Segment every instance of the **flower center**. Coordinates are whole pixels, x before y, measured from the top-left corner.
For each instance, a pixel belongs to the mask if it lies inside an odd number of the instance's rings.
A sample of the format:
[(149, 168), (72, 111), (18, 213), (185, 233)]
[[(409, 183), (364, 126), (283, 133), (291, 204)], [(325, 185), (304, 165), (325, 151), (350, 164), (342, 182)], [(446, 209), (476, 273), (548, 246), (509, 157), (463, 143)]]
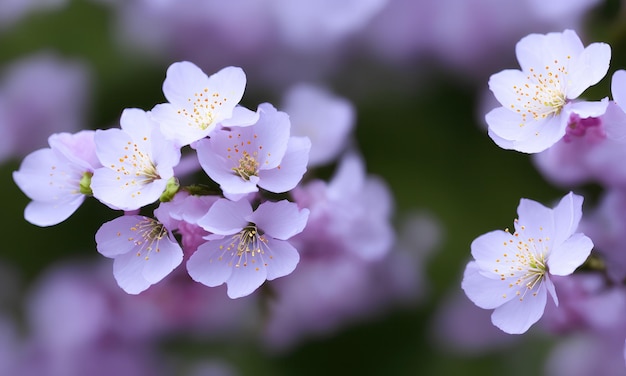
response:
[[(503, 266), (493, 269), (498, 274), (503, 282), (509, 280), (508, 287), (515, 291), (515, 295), (522, 301), (527, 293), (531, 292), (532, 296), (536, 296), (538, 291), (534, 288), (539, 287), (547, 271), (546, 256), (548, 247), (549, 237), (536, 239), (532, 237), (525, 238), (523, 237), (525, 226), (520, 226), (520, 232), (515, 232), (508, 241), (503, 244), (505, 249), (501, 257), (494, 261)], [(502, 298), (508, 298), (505, 293)]]
[(205, 130), (215, 123), (216, 113), (219, 109), (227, 100), (227, 98), (221, 96), (218, 92), (210, 93), (207, 87), (200, 92), (196, 93), (195, 92), (192, 98), (187, 98), (188, 102), (192, 104), (193, 107), (190, 113), (187, 109), (183, 109), (176, 111), (180, 114), (184, 116), (188, 119), (188, 126), (197, 127), (202, 130)]
[(232, 170), (239, 175), (242, 179), (246, 180), (250, 180), (250, 176), (256, 176), (258, 171), (259, 163), (256, 159), (257, 152), (254, 152), (252, 156), (247, 151), (243, 151), (241, 156), (237, 167), (233, 167)]
[(133, 241), (138, 248), (137, 253), (138, 258), (144, 254), (145, 260), (149, 260), (149, 255), (153, 250), (158, 253), (160, 251), (158, 242), (166, 236), (167, 232), (164, 226), (159, 222), (150, 218), (144, 218), (134, 226), (129, 229), (138, 235), (127, 240)]
[[(149, 156), (140, 149), (136, 143), (128, 142), (124, 148), (126, 152), (130, 152), (130, 154), (125, 154), (119, 158), (120, 166), (110, 166), (123, 175), (133, 177), (130, 182), (126, 181), (125, 185), (148, 184), (160, 178), (155, 165)], [(148, 139), (145, 137), (144, 141)]]
[[(522, 118), (522, 126), (529, 120), (541, 120), (551, 116), (558, 115), (567, 101), (565, 93), (565, 77), (568, 73), (565, 65), (560, 64), (558, 60), (554, 60), (553, 65), (546, 65), (541, 71), (531, 67), (524, 83), (520, 85), (514, 85), (513, 89), (516, 95), (515, 101), (510, 105), (510, 109), (518, 113)], [(567, 60), (571, 59), (568, 55)]]

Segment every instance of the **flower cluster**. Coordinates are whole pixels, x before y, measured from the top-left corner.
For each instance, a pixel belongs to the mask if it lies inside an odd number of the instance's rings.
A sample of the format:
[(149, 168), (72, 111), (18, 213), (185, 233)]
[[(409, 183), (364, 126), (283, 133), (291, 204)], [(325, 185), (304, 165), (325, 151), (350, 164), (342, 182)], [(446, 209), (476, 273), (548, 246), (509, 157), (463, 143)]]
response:
[[(603, 356), (584, 356), (589, 369), (597, 369), (601, 362), (616, 365), (615, 357), (622, 358), (626, 327), (623, 323), (626, 269), (622, 237), (626, 229), (625, 202), (626, 170), (623, 162), (626, 146), (626, 70), (618, 70), (613, 73), (611, 82), (612, 100), (605, 98), (600, 101), (590, 102), (578, 98), (588, 87), (599, 82), (608, 72), (611, 50), (606, 43), (593, 43), (585, 48), (574, 31), (566, 29), (563, 33), (532, 34), (519, 41), (515, 50), (522, 70), (505, 70), (491, 76), (488, 86), (502, 106), (492, 110), (486, 116), (490, 136), (499, 147), (532, 154), (533, 161), (547, 180), (562, 188), (573, 189), (587, 183), (597, 183), (601, 188), (597, 206), (590, 214), (582, 215), (583, 197), (570, 192), (551, 210), (531, 200), (521, 199), (514, 231), (493, 231), (478, 237), (471, 245), (472, 260), (466, 266), (462, 287), (468, 298), (479, 307), (494, 310), (491, 318), (493, 324), (507, 333), (524, 333), (547, 312), (546, 326), (556, 332), (582, 332), (590, 344), (602, 342)], [(560, 348), (554, 359), (558, 359), (575, 350), (569, 345)], [(546, 305), (548, 294), (555, 305)]]
[[(186, 259), (189, 273), (193, 279), (209, 286), (227, 284), (229, 297), (248, 296), (266, 281), (292, 273), (299, 260), (299, 253), (288, 241), (291, 237), (303, 231), (310, 211), (287, 199), (286, 193), (296, 187), (306, 171), (311, 144), (308, 138), (291, 136), (289, 117), (268, 103), (261, 104), (255, 112), (240, 105), (247, 78), (241, 68), (226, 67), (209, 77), (191, 62), (178, 62), (169, 67), (163, 88), (167, 103), (158, 104), (150, 112), (135, 108), (124, 109), (120, 119), (120, 128), (53, 134), (49, 139), (49, 148), (40, 149), (27, 156), (13, 176), (16, 183), (31, 200), (25, 211), (26, 219), (37, 226), (57, 225), (75, 212), (87, 196), (92, 196), (112, 209), (124, 211), (124, 215), (102, 225), (95, 235), (98, 252), (114, 260), (113, 271), (119, 286), (130, 294), (138, 294), (166, 277)], [(182, 187), (176, 172), (183, 154), (188, 158), (195, 158), (204, 172), (205, 182)]]

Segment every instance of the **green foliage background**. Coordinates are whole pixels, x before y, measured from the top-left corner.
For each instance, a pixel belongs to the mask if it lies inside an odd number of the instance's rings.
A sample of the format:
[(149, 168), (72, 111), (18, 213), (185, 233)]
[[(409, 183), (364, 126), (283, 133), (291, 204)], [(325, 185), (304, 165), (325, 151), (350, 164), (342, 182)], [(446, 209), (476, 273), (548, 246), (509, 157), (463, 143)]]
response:
[[(433, 346), (430, 336), (433, 315), (446, 292), (459, 288), (463, 268), (469, 257), (469, 244), (476, 236), (491, 230), (511, 226), (519, 199), (525, 197), (549, 204), (567, 191), (549, 185), (539, 176), (527, 155), (499, 149), (477, 123), (478, 96), (487, 86), (477, 87), (463, 78), (434, 64), (421, 64), (414, 69), (427, 74), (410, 74), (408, 89), (404, 73), (373, 62), (354, 61), (352, 69), (365, 75), (375, 89), (355, 98), (351, 80), (340, 77), (330, 84), (336, 92), (354, 101), (358, 111), (356, 138), (366, 159), (369, 172), (384, 177), (395, 195), (398, 218), (412, 210), (425, 210), (438, 218), (445, 234), (443, 242), (429, 259), (426, 272), (431, 294), (418, 306), (397, 311), (382, 317), (348, 327), (333, 337), (310, 341), (286, 354), (269, 354), (255, 344), (213, 344), (179, 338), (165, 344), (163, 349), (185, 359), (223, 358), (244, 375), (309, 375), (328, 374), (443, 375), (451, 374), (512, 375), (542, 374), (544, 361), (553, 339), (528, 335), (518, 346), (477, 357), (467, 357)], [(113, 18), (108, 8), (92, 2), (76, 0), (60, 11), (34, 14), (9, 31), (0, 34), (0, 68), (19, 58), (43, 49), (54, 49), (69, 57), (82, 59), (90, 65), (94, 74), (94, 99), (88, 126), (93, 129), (114, 126), (123, 108), (136, 107), (147, 109), (163, 101), (161, 87), (169, 62), (123, 54), (112, 39)], [(22, 212), (28, 200), (12, 182), (11, 172), (19, 166), (19, 159), (0, 167), (2, 193), (0, 225), (4, 233), (0, 257), (19, 268), (25, 290), (47, 266), (65, 258), (89, 258), (100, 257), (95, 251), (94, 233), (103, 221), (117, 215), (91, 200), (66, 222), (51, 228), (39, 228), (24, 222)], [(589, 23), (591, 39), (607, 41), (613, 48), (611, 71), (626, 66), (625, 43), (618, 16), (619, 2), (608, 1), (591, 15)], [(264, 101), (273, 101), (277, 95), (255, 86), (255, 77), (248, 76), (248, 86), (253, 92), (244, 96), (244, 104), (251, 108)], [(609, 94), (608, 77), (588, 94), (597, 99)], [(577, 191), (593, 198), (598, 187), (577, 187)], [(510, 50), (510, 67), (516, 67), (513, 44)], [(17, 304), (9, 310), (20, 316), (22, 308)]]

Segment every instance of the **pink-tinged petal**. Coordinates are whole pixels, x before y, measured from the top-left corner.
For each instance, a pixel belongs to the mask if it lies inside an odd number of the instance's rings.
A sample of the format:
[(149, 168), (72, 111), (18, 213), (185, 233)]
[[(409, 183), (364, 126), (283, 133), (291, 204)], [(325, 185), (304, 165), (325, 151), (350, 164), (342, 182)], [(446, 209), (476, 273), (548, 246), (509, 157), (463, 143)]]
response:
[(83, 202), (85, 197), (84, 195), (76, 195), (73, 197), (68, 197), (68, 199), (51, 202), (33, 201), (27, 205), (24, 212), (24, 216), (27, 221), (37, 226), (44, 227), (55, 225), (62, 222), (71, 216)]
[(207, 75), (199, 68), (191, 62), (184, 61), (174, 63), (168, 67), (166, 74), (166, 78), (163, 85), (163, 93), (168, 101), (176, 106), (186, 105), (187, 100), (191, 94), (201, 92), (208, 84), (209, 80)]
[(113, 274), (118, 284), (123, 290), (129, 294), (138, 294), (150, 287), (152, 284), (144, 278), (142, 272), (144, 265), (144, 259), (131, 252), (118, 256), (114, 259), (113, 266)]
[(612, 75), (611, 86), (611, 90), (613, 98), (616, 104), (621, 108), (623, 112), (626, 112), (626, 70), (618, 70)]
[[(489, 88), (502, 107), (511, 112), (515, 113), (511, 106), (519, 107), (521, 103), (518, 95), (519, 87), (529, 82), (525, 73), (519, 70), (507, 69), (494, 74), (490, 76), (488, 83)], [(521, 119), (519, 113), (516, 118)]]
[(96, 130), (94, 138), (96, 145), (96, 152), (101, 164), (107, 168), (112, 165), (116, 165), (120, 164), (120, 145), (126, 145), (133, 142), (131, 135), (120, 129), (114, 128), (105, 130)]
[(103, 224), (95, 234), (95, 238), (97, 245), (97, 249), (99, 253), (106, 257), (113, 258), (131, 251), (136, 247), (136, 242), (138, 239), (136, 228), (147, 218), (137, 215), (129, 215), (116, 218)]
[(84, 130), (74, 134), (66, 133), (59, 133), (51, 135), (48, 140), (50, 147), (55, 151), (60, 153), (72, 163), (87, 171), (92, 171), (101, 166), (96, 154), (94, 141), (95, 131), (91, 130)]
[(331, 200), (338, 201), (342, 201), (347, 197), (351, 198), (359, 195), (362, 191), (363, 187), (366, 183), (366, 172), (364, 160), (359, 154), (353, 152), (349, 152), (341, 158), (337, 169), (328, 185), (328, 195)]
[(197, 250), (191, 256), (187, 262), (187, 270), (192, 279), (209, 287), (216, 287), (226, 282), (230, 277), (233, 271), (234, 265), (236, 262), (236, 250), (228, 249), (231, 242), (229, 239), (224, 241), (210, 241), (199, 246)]
[(249, 202), (245, 199), (237, 201), (232, 201), (224, 199), (220, 199), (213, 204), (205, 216), (198, 221), (198, 225), (210, 232), (221, 235), (231, 235), (243, 229), (249, 223), (245, 218), (252, 213), (252, 208)]
[(307, 169), (308, 159), (311, 144), (309, 139), (305, 137), (290, 137), (286, 152), (279, 166), (270, 170), (259, 170), (259, 181), (258, 185), (265, 190), (276, 193), (286, 192), (294, 188), (301, 180)]
[(576, 268), (583, 264), (590, 254), (593, 247), (593, 241), (582, 233), (576, 233), (559, 245), (555, 246), (552, 250), (547, 261), (549, 274), (562, 276), (572, 274)]
[(498, 307), (516, 297), (516, 290), (508, 287), (508, 282), (498, 280), (485, 277), (481, 272), (480, 268), (476, 262), (470, 261), (466, 267), (463, 279), (461, 286), (468, 298), (476, 305), (481, 308), (488, 309), (492, 309)]
[(268, 239), (268, 246), (263, 257), (263, 259), (267, 265), (267, 280), (271, 280), (288, 275), (294, 271), (300, 259), (298, 252), (291, 244), (285, 241), (274, 239)]
[(564, 196), (553, 210), (554, 226), (554, 237), (553, 235), (554, 244), (558, 245), (559, 244), (576, 232), (580, 221), (582, 217), (582, 208), (584, 197), (569, 192), (568, 194)]
[(309, 157), (309, 166), (318, 166), (332, 161), (345, 149), (348, 137), (355, 124), (355, 109), (352, 103), (344, 98), (338, 97), (324, 88), (308, 84), (298, 84), (289, 89), (283, 100), (283, 110), (289, 114), (291, 125), (291, 136), (309, 137), (312, 145)]
[(605, 43), (592, 43), (584, 49), (582, 53), (573, 60), (569, 68), (569, 74), (568, 85), (566, 89), (567, 98), (572, 99), (576, 98), (582, 94), (587, 88), (598, 83), (604, 77), (608, 71), (611, 57), (611, 49), (609, 45)]
[(169, 274), (182, 262), (183, 256), (183, 252), (179, 244), (168, 237), (165, 237), (159, 241), (155, 241), (153, 248), (147, 255), (139, 256), (144, 260), (143, 277), (152, 284), (156, 283), (160, 281)]
[(222, 150), (229, 153), (229, 147), (234, 150), (232, 143), (226, 143), (230, 132), (222, 131), (218, 131), (211, 138), (211, 140), (201, 140), (196, 143), (195, 146), (200, 164), (209, 177), (219, 184), (226, 197), (232, 197), (239, 196), (258, 191), (257, 184), (260, 178), (254, 175), (250, 176), (246, 180), (232, 169), (239, 166), (239, 158), (241, 153), (236, 154), (220, 154)]
[(299, 233), (303, 230), (307, 222), (309, 213), (309, 209), (299, 209), (297, 204), (282, 199), (282, 201), (274, 202), (267, 201), (263, 203), (252, 213), (244, 218), (249, 221), (256, 224), (258, 228), (270, 237), (282, 240), (286, 240)]
[(379, 260), (389, 254), (395, 239), (395, 233), (390, 223), (389, 218), (385, 216), (379, 217), (372, 212), (370, 215), (365, 215), (355, 219), (352, 232), (346, 237), (350, 240), (345, 241), (345, 249), (357, 256), (367, 261)]
[(626, 113), (614, 102), (609, 102), (605, 114), (600, 118), (608, 139), (622, 143), (626, 142)]
[(267, 275), (267, 268), (260, 264), (263, 259), (258, 253), (256, 257), (252, 257), (246, 252), (243, 257), (249, 256), (247, 262), (239, 262), (239, 266), (235, 266), (232, 270), (232, 274), (227, 281), (227, 295), (232, 299), (234, 299), (246, 296), (250, 294), (260, 287), (265, 282)]
[(526, 291), (526, 294), (521, 298), (517, 297), (502, 305), (496, 308), (491, 316), (493, 324), (505, 332), (511, 334), (520, 334), (524, 333), (535, 323), (540, 319), (544, 312), (547, 298), (546, 287), (540, 284), (535, 289)]

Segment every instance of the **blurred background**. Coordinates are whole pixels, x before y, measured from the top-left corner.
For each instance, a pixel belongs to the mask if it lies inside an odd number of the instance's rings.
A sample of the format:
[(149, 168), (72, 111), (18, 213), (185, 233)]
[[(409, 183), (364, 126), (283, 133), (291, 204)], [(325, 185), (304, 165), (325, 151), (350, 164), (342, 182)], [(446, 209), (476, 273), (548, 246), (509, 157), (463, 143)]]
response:
[[(542, 330), (540, 324), (523, 336), (506, 336), (490, 325), (489, 312), (476, 309), (462, 293), (460, 283), (473, 239), (486, 232), (511, 226), (521, 196), (550, 205), (569, 190), (544, 181), (528, 155), (499, 149), (486, 134), (483, 115), (496, 105), (487, 88), (488, 76), (505, 68), (516, 68), (515, 43), (526, 34), (575, 29), (585, 44), (601, 41), (611, 44), (613, 54), (609, 75), (584, 95), (595, 100), (609, 95), (609, 77), (614, 70), (626, 67), (626, 14), (619, 0), (517, 0), (340, 0), (0, 0), (0, 173), (3, 240), (0, 249), (0, 374), (51, 375), (143, 374), (188, 375), (307, 375), (331, 373), (406, 375), (474, 374), (493, 375), (561, 374), (556, 348), (570, 337)], [(264, 101), (284, 110), (289, 90), (299, 84), (312, 85), (350, 103), (355, 115), (348, 142), (362, 153), (368, 173), (382, 180), (393, 198), (392, 224), (397, 236), (392, 250), (376, 266), (350, 271), (363, 276), (331, 278), (324, 283), (324, 273), (313, 274), (322, 293), (296, 293), (313, 308), (323, 298), (329, 304), (318, 312), (290, 310), (282, 318), (263, 304), (263, 293), (231, 303), (225, 296), (225, 289), (200, 286), (177, 291), (178, 275), (163, 281), (150, 293), (130, 297), (117, 287), (111, 272), (111, 261), (96, 253), (94, 235), (101, 224), (119, 215), (90, 199), (68, 220), (54, 227), (40, 228), (25, 222), (22, 211), (29, 201), (13, 183), (12, 175), (25, 155), (46, 145), (49, 134), (117, 126), (122, 109), (134, 106), (147, 110), (164, 101), (162, 85), (168, 65), (181, 60), (192, 61), (210, 75), (226, 65), (242, 66), (247, 75), (247, 87), (242, 104), (253, 110)], [(318, 176), (327, 180), (334, 172), (335, 162), (317, 168)], [(590, 185), (575, 188), (592, 202), (599, 189)]]

